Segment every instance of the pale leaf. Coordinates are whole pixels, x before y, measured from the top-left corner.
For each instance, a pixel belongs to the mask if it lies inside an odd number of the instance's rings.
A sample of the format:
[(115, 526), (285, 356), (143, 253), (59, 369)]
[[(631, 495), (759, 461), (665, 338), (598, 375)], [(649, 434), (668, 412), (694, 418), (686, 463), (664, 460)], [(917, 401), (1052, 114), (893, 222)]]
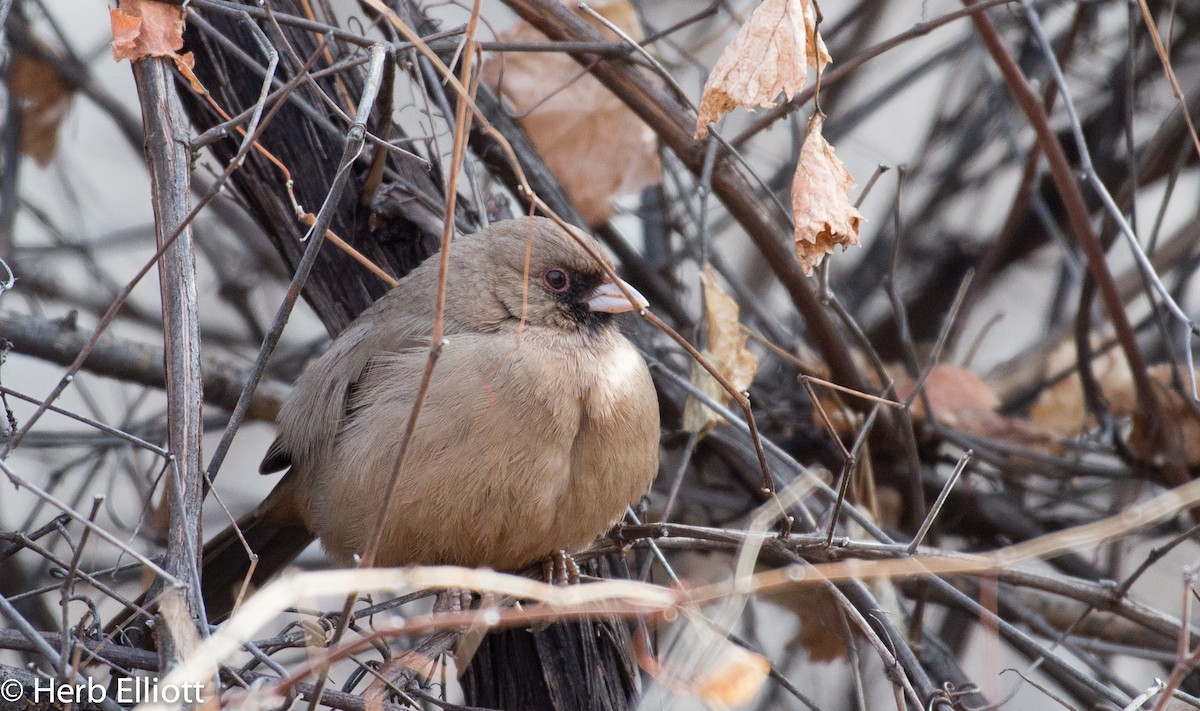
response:
[[(545, 161), (590, 226), (604, 225), (612, 214), (614, 199), (660, 182), (662, 175), (655, 134), (643, 121), (568, 55), (542, 52), (506, 52), (489, 59), (484, 68), (484, 80), (503, 95)], [(634, 9), (627, 0), (613, 0), (589, 5), (636, 39), (642, 35)], [(496, 39), (515, 42), (546, 42), (547, 38), (526, 22), (519, 21)], [(619, 38), (601, 25), (597, 29), (612, 40)]]
[(815, 37), (815, 41), (808, 41), (806, 47), (806, 58), (809, 66), (816, 68), (818, 72), (822, 71), (826, 65), (832, 62), (831, 56), (823, 39), (817, 30), (815, 5), (811, 2), (807, 2), (805, 8), (805, 19), (806, 37), (811, 39)]
[[(757, 366), (757, 357), (746, 348), (746, 336), (739, 321), (739, 308), (736, 302), (721, 290), (714, 269), (706, 265), (699, 274), (705, 298), (708, 347), (701, 353), (730, 383), (739, 392), (745, 391), (754, 379)], [(702, 432), (724, 419), (692, 396), (686, 401), (683, 420), (686, 431)], [(724, 404), (730, 397), (721, 384), (697, 362), (692, 362), (691, 380), (705, 395)]]
[[(1091, 369), (1110, 414), (1117, 418), (1132, 418), (1125, 442), (1129, 449), (1145, 461), (1158, 462), (1171, 458), (1189, 467), (1200, 467), (1200, 422), (1190, 402), (1190, 395), (1181, 394), (1175, 386), (1176, 378), (1186, 393), (1190, 387), (1187, 372), (1166, 362), (1148, 367), (1147, 372), (1158, 406), (1167, 428), (1160, 438), (1147, 431), (1148, 423), (1139, 405), (1133, 375), (1121, 350), (1114, 348), (1095, 353), (1091, 362)], [(1071, 372), (1067, 377), (1042, 391), (1030, 412), (1031, 422), (1043, 431), (1062, 437), (1074, 437), (1098, 425), (1089, 412), (1078, 372)], [(1047, 371), (1052, 374), (1076, 365), (1076, 350), (1073, 343), (1068, 342), (1056, 349), (1049, 359)]]
[(112, 52), (115, 61), (126, 59), (133, 61), (149, 56), (174, 58), (176, 51), (183, 46), (184, 11), (181, 7), (156, 0), (123, 0), (120, 7), (109, 11), (113, 35)]
[(857, 245), (860, 225), (864, 219), (850, 200), (850, 192), (854, 185), (852, 177), (822, 134), (823, 116), (818, 112), (809, 120), (806, 137), (800, 151), (792, 186), (792, 205), (795, 228), (794, 236), (796, 255), (806, 275), (839, 245), (844, 249), (848, 246)]
[[(1054, 452), (1059, 443), (1055, 436), (1037, 428), (1028, 420), (996, 412), (1001, 402), (988, 384), (972, 371), (947, 364), (938, 364), (929, 371), (923, 384), (925, 397), (915, 399), (912, 410), (914, 418), (918, 422), (926, 418), (925, 403), (926, 399), (939, 422), (962, 432), (1045, 452)], [(896, 378), (897, 397), (902, 400), (910, 397), (915, 383), (906, 376)]]
[(732, 707), (746, 704), (756, 696), (762, 687), (770, 671), (770, 662), (766, 657), (726, 641), (721, 647), (716, 660), (703, 676), (694, 680), (694, 690), (699, 697), (708, 703), (721, 704)]
[(815, 11), (809, 0), (763, 0), (724, 50), (714, 65), (705, 83), (699, 105), (695, 137), (702, 138), (708, 134), (708, 124), (719, 120), (725, 113), (739, 106), (749, 109), (759, 106), (772, 107), (781, 93), (789, 99), (807, 84), (808, 65), (821, 69), (831, 60), (826, 47), (815, 31)]

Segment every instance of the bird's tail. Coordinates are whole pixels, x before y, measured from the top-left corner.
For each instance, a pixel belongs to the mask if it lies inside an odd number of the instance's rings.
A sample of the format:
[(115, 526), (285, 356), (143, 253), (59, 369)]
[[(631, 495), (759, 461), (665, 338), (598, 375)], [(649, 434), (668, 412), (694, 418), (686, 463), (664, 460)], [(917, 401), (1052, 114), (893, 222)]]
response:
[[(314, 540), (314, 536), (295, 513), (286, 478), (272, 492), (263, 503), (206, 543), (202, 553), (201, 592), (209, 622), (218, 622), (230, 614), (244, 590), (247, 594), (263, 584), (289, 564)], [(109, 623), (107, 631), (131, 632), (131, 628), (144, 626), (145, 617), (137, 612), (137, 608), (146, 608), (158, 588), (152, 588), (137, 599), (135, 608), (128, 608)], [(128, 637), (143, 637), (141, 633), (135, 632)]]
[[(281, 515), (276, 495), (281, 487), (277, 487), (262, 505), (238, 521), (236, 526), (229, 526), (205, 545), (202, 560), (201, 592), (209, 622), (218, 622), (230, 614), (243, 591), (249, 592), (260, 587), (289, 564), (314, 540), (314, 536), (297, 516)], [(257, 558), (253, 562), (247, 551), (247, 546)]]

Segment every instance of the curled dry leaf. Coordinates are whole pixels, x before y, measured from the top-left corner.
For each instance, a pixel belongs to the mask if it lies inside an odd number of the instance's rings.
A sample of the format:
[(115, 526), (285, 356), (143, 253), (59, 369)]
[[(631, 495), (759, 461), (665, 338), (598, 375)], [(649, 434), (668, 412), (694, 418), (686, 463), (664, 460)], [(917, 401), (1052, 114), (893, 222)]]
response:
[(113, 34), (112, 52), (116, 62), (125, 59), (136, 60), (147, 56), (172, 57), (183, 45), (183, 11), (181, 7), (156, 0), (124, 0), (120, 7), (110, 10)]
[(112, 33), (112, 54), (115, 61), (129, 60), (134, 61), (147, 57), (160, 57), (172, 59), (195, 89), (199, 85), (193, 73), (194, 59), (192, 53), (176, 54), (183, 47), (184, 10), (179, 6), (157, 0), (123, 0), (119, 8), (110, 9), (110, 17)]
[[(545, 161), (590, 226), (599, 226), (611, 218), (614, 198), (660, 182), (662, 173), (654, 132), (623, 103), (566, 54), (542, 52), (506, 52), (488, 60), (484, 68), (484, 81), (503, 95)], [(627, 0), (611, 0), (588, 5), (631, 36), (639, 38), (642, 34), (635, 11)], [(496, 39), (517, 42), (544, 42), (548, 39), (529, 24), (520, 20)], [(601, 25), (596, 29), (611, 40), (620, 41), (611, 31)]]
[(115, 62), (128, 58), (139, 58), (146, 55), (139, 52), (140, 33), (142, 20), (139, 15), (127, 14), (126, 10), (134, 12), (132, 3), (123, 8), (114, 8), (110, 10), (110, 21), (113, 38), (112, 43), (112, 51)]
[(22, 154), (30, 156), (41, 166), (47, 165), (57, 150), (59, 129), (69, 110), (73, 95), (69, 86), (51, 65), (39, 58), (22, 52), (16, 52), (12, 57), (7, 76), (5, 80), (11, 96), (19, 101), (20, 111), (20, 150)]
[(792, 186), (792, 205), (795, 230), (794, 235), (796, 255), (806, 276), (839, 244), (844, 250), (847, 246), (857, 245), (860, 225), (864, 219), (850, 200), (850, 192), (854, 185), (853, 178), (822, 134), (824, 117), (818, 112), (809, 119), (806, 137), (800, 151)]
[(700, 102), (695, 137), (699, 139), (707, 136), (709, 123), (716, 122), (727, 112), (738, 106), (751, 109), (757, 106), (772, 107), (780, 93), (790, 99), (806, 85), (808, 65), (819, 71), (831, 61), (823, 40), (816, 31), (815, 9), (809, 0), (763, 0), (724, 50), (713, 67), (704, 85)]
[[(739, 308), (736, 302), (720, 289), (716, 272), (707, 264), (699, 273), (705, 299), (708, 347), (702, 353), (716, 369), (739, 391), (747, 390), (754, 378), (758, 362), (755, 354), (746, 348), (746, 336), (739, 321)], [(714, 425), (724, 421), (722, 417), (693, 397), (689, 397), (685, 405), (683, 424), (687, 431), (702, 433)], [(691, 381), (704, 393), (718, 402), (728, 402), (729, 395), (717, 380), (710, 375), (698, 362), (692, 362)]]

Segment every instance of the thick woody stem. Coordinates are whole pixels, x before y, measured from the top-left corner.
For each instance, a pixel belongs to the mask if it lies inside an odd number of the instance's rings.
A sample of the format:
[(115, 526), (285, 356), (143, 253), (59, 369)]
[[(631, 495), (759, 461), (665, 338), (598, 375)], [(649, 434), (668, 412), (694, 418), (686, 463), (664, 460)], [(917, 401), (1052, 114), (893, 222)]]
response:
[[(200, 515), (203, 498), (203, 475), (200, 457), (202, 390), (199, 331), (195, 277), (195, 253), (190, 229), (185, 226), (179, 237), (163, 251), (158, 263), (165, 347), (165, 364), (167, 395), (168, 445), (171, 457), (165, 494), (170, 516), (164, 568), (174, 576), (192, 583), (180, 592), (188, 616), (196, 623), (205, 620), (199, 590), (198, 560), (201, 543)], [(168, 59), (146, 58), (133, 64), (146, 137), (145, 149), (151, 172), (156, 241), (160, 247), (187, 222), (189, 212), (190, 160), (187, 123), (175, 89), (174, 69)], [(170, 625), (164, 625), (160, 640), (160, 657), (165, 666), (178, 661), (187, 650), (181, 648)]]

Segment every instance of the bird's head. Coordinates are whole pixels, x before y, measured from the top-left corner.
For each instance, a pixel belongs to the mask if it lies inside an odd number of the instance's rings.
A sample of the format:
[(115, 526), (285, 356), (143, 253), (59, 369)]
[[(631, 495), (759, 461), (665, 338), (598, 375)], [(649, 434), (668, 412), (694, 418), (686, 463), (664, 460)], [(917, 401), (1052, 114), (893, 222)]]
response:
[(602, 248), (588, 236), (590, 251), (550, 220), (542, 218), (526, 218), (498, 223), (470, 238), (475, 243), (471, 246), (486, 253), (490, 258), (480, 261), (490, 266), (481, 277), (508, 317), (533, 326), (551, 327), (593, 334), (604, 328), (615, 314), (644, 308), (648, 303), (633, 287), (608, 275), (612, 265), (605, 257), (602, 263), (592, 254), (603, 255)]

